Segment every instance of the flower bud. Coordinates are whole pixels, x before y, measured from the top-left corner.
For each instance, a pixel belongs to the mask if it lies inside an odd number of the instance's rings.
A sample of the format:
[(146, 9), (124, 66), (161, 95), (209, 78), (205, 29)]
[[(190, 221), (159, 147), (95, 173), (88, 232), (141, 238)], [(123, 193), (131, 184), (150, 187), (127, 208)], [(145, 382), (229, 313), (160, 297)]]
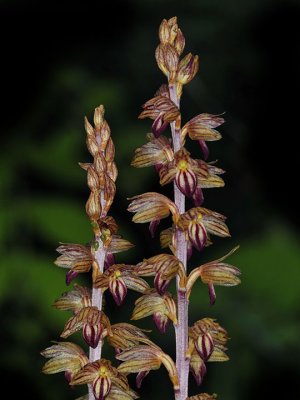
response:
[(199, 60), (198, 56), (194, 56), (190, 53), (189, 53), (181, 60), (178, 67), (177, 80), (180, 83), (184, 85), (185, 84), (189, 83), (194, 77), (198, 71), (199, 67)]
[(179, 56), (180, 55), (181, 55), (184, 49), (185, 45), (185, 38), (181, 30), (179, 29), (178, 29), (176, 38), (174, 44), (176, 50)]
[(104, 106), (102, 105), (98, 106), (100, 107), (95, 108), (94, 115), (94, 123), (96, 130), (98, 130), (99, 131), (104, 121), (104, 111), (105, 113)]
[(109, 126), (105, 120), (104, 120), (100, 129), (100, 148), (103, 152), (104, 151), (107, 145), (107, 143), (110, 137), (110, 133), (111, 134)]
[(160, 41), (162, 44), (166, 44), (169, 43), (170, 37), (170, 28), (166, 19), (164, 19), (161, 24), (159, 28), (159, 35)]
[(95, 136), (89, 135), (87, 135), (86, 142), (86, 143), (88, 150), (93, 157), (98, 153), (99, 149), (99, 147), (96, 140)]
[(155, 54), (157, 63), (162, 72), (168, 77), (171, 84), (174, 80), (176, 71), (177, 71), (179, 57), (177, 52), (174, 47), (169, 44), (160, 44), (157, 48)]
[(168, 21), (168, 23), (170, 31), (169, 43), (172, 44), (173, 44), (176, 37), (177, 37), (178, 27), (177, 22), (177, 18), (176, 16), (171, 18)]
[(91, 220), (97, 220), (100, 218), (101, 214), (101, 208), (100, 197), (98, 191), (92, 191), (86, 204), (86, 212)]
[(94, 168), (93, 167), (89, 167), (87, 171), (87, 181), (88, 187), (89, 187), (91, 191), (99, 189), (99, 178)]

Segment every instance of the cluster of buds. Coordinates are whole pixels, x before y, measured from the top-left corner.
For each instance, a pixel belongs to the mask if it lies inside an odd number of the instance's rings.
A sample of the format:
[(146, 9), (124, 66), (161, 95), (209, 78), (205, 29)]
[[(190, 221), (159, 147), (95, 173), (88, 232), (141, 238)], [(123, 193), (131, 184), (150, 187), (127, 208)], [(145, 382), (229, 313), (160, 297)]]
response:
[[(128, 385), (127, 374), (136, 373), (136, 386), (140, 388), (143, 380), (151, 370), (158, 370), (162, 364), (166, 369), (173, 387), (176, 400), (213, 400), (217, 396), (204, 393), (188, 397), (188, 380), (189, 370), (193, 375), (197, 384), (201, 384), (206, 373), (206, 363), (212, 361), (227, 361), (226, 351), (227, 333), (213, 318), (203, 318), (188, 327), (188, 303), (193, 286), (198, 277), (208, 287), (210, 303), (214, 304), (216, 299), (215, 285), (232, 286), (240, 284), (239, 271), (235, 266), (222, 262), (237, 249), (223, 257), (188, 270), (187, 261), (191, 258), (193, 249), (200, 251), (212, 243), (211, 236), (231, 237), (223, 215), (203, 207), (203, 189), (223, 187), (225, 181), (219, 176), (225, 172), (213, 162), (208, 162), (209, 152), (206, 142), (221, 139), (221, 135), (215, 129), (225, 121), (221, 116), (204, 113), (197, 115), (181, 127), (180, 99), (185, 85), (193, 79), (199, 68), (199, 58), (190, 53), (181, 58), (185, 45), (185, 39), (177, 24), (177, 17), (162, 21), (159, 30), (160, 42), (155, 53), (158, 66), (167, 77), (168, 83), (161, 86), (152, 98), (143, 105), (143, 110), (139, 117), (153, 119), (152, 132), (147, 135), (148, 142), (136, 150), (132, 162), (136, 168), (154, 166), (162, 186), (174, 183), (174, 199), (170, 199), (163, 194), (150, 192), (132, 197), (127, 211), (134, 213), (133, 221), (137, 223), (149, 223), (150, 234), (154, 237), (161, 219), (171, 217), (171, 226), (160, 233), (161, 248), (169, 248), (172, 254), (164, 253), (143, 260), (135, 265), (119, 264), (115, 262), (115, 254), (131, 248), (132, 244), (117, 234), (118, 226), (113, 217), (108, 215), (116, 190), (117, 168), (114, 161), (115, 150), (108, 124), (105, 119), (103, 106), (96, 107), (94, 115), (94, 127), (85, 117), (86, 145), (93, 159), (93, 163), (79, 163), (87, 174), (87, 182), (90, 192), (86, 205), (86, 212), (91, 222), (94, 238), (88, 245), (74, 244), (61, 244), (57, 250), (60, 254), (54, 264), (67, 269), (66, 282), (68, 286), (81, 273), (91, 273), (92, 289), (75, 284), (73, 288), (55, 301), (54, 308), (72, 313), (60, 335), (63, 339), (80, 330), (89, 348), (89, 355), (80, 347), (70, 342), (57, 342), (41, 353), (48, 359), (42, 371), (47, 374), (62, 372), (71, 386), (84, 384), (88, 386), (88, 395), (77, 400), (133, 400), (139, 396)], [(108, 291), (118, 306), (122, 304), (129, 288), (142, 295), (136, 300), (131, 319), (138, 320), (150, 316), (161, 333), (166, 333), (168, 326), (174, 324), (176, 338), (176, 362), (157, 345), (150, 340), (144, 330), (127, 323), (112, 324), (104, 311), (103, 294)], [(115, 349), (116, 359), (121, 362), (117, 367), (101, 356), (104, 340)], [(185, 146), (187, 138), (198, 142), (203, 154), (203, 159), (193, 158)], [(176, 293), (171, 293), (167, 290), (172, 279), (176, 280)], [(185, 210), (185, 198), (189, 198), (193, 205), (189, 210)], [(171, 126), (172, 139), (162, 135)], [(144, 278), (153, 277), (153, 288)]]

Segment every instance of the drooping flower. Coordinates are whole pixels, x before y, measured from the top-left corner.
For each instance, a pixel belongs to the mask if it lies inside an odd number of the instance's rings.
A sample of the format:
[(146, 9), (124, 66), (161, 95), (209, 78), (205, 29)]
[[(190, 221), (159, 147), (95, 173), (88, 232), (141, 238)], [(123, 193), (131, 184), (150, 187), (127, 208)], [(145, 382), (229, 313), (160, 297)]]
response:
[(154, 289), (150, 289), (148, 292), (135, 301), (135, 306), (131, 320), (137, 320), (148, 316), (153, 315), (153, 319), (157, 327), (161, 333), (165, 333), (167, 327), (170, 321), (177, 325), (176, 305), (170, 293), (166, 292), (162, 295), (158, 294)]
[(159, 220), (168, 217), (172, 212), (173, 220), (177, 221), (179, 217), (179, 212), (177, 206), (167, 197), (161, 194), (154, 192), (148, 192), (143, 194), (132, 197), (130, 200), (132, 200), (128, 207), (128, 211), (135, 213), (134, 217), (132, 218), (133, 222), (138, 223), (145, 223)]
[(230, 235), (228, 228), (224, 222), (226, 217), (216, 212), (207, 209), (202, 207), (195, 207), (180, 216), (177, 225), (180, 229), (184, 231), (194, 247), (198, 250), (201, 251), (206, 244), (208, 239), (208, 234), (211, 234), (222, 237), (229, 237)]
[(184, 125), (181, 131), (181, 139), (183, 143), (186, 137), (187, 133), (192, 140), (198, 140), (200, 146), (202, 150), (204, 155), (204, 159), (207, 159), (209, 155), (209, 151), (205, 142), (208, 141), (213, 141), (220, 140), (222, 136), (219, 132), (214, 129), (224, 123), (224, 119), (218, 115), (214, 115), (205, 113), (203, 113), (196, 116)]
[(109, 289), (117, 305), (121, 305), (127, 293), (127, 288), (141, 293), (144, 293), (149, 287), (148, 283), (137, 275), (134, 271), (133, 266), (129, 265), (121, 264), (115, 264), (110, 266), (105, 270), (103, 274), (99, 274), (96, 279), (94, 283), (94, 288), (100, 288), (103, 290)]
[(197, 187), (198, 179), (203, 178), (208, 178), (208, 173), (207, 168), (204, 168), (205, 163), (201, 164), (195, 160), (190, 157), (190, 153), (184, 148), (183, 148), (174, 154), (174, 158), (171, 162), (166, 163), (161, 167), (159, 171), (160, 179), (160, 184), (163, 185), (167, 184), (175, 180), (176, 184), (180, 191), (188, 197), (192, 197)]
[(149, 142), (135, 150), (135, 154), (133, 159), (131, 165), (138, 168), (152, 166), (160, 166), (165, 164), (168, 162), (173, 160), (174, 154), (171, 146), (169, 140), (165, 136), (161, 136), (157, 138), (153, 138), (153, 137), (149, 135)]
[(235, 252), (240, 246), (237, 246), (227, 254), (219, 259), (209, 262), (198, 267), (192, 270), (187, 280), (187, 289), (188, 297), (196, 280), (199, 278), (203, 281), (202, 282), (208, 285), (210, 301), (211, 305), (215, 303), (216, 297), (214, 285), (227, 286), (233, 286), (237, 285), (241, 282), (239, 277), (240, 273), (239, 269), (229, 264), (223, 262), (226, 258)]
[(70, 269), (71, 270), (67, 273), (66, 280), (67, 285), (80, 273), (89, 272), (92, 266), (93, 260), (90, 247), (77, 244), (62, 244), (55, 250), (61, 254), (54, 262), (57, 266)]
[[(121, 395), (128, 392), (134, 394), (129, 388), (128, 382), (126, 376), (120, 372), (114, 367), (111, 364), (111, 362), (105, 359), (100, 360), (87, 364), (72, 378), (71, 385), (91, 384), (92, 386), (94, 396), (98, 400), (102, 400), (107, 399), (113, 387), (119, 390)], [(131, 396), (132, 399), (136, 398), (135, 396)]]
[(137, 345), (142, 341), (144, 343), (150, 341), (144, 332), (148, 332), (141, 329), (131, 324), (125, 323), (118, 323), (111, 325), (111, 334), (107, 336), (107, 340), (110, 345), (114, 347), (117, 353), (121, 351)]
[(149, 118), (154, 120), (152, 127), (152, 131), (155, 137), (159, 137), (167, 127), (171, 121), (175, 121), (180, 114), (178, 107), (167, 97), (162, 95), (158, 95), (146, 102), (143, 106), (143, 110), (139, 117), (140, 119)]
[(183, 279), (185, 278), (185, 271), (183, 266), (176, 256), (168, 254), (160, 254), (147, 259), (145, 259), (141, 262), (137, 264), (135, 268), (135, 272), (140, 276), (155, 276), (154, 282), (157, 292), (162, 295), (164, 294), (171, 280), (178, 275)]
[(93, 348), (96, 348), (102, 336), (104, 329), (108, 329), (110, 332), (110, 324), (108, 319), (106, 315), (96, 307), (92, 306), (82, 308), (81, 310), (68, 320), (60, 337), (67, 338), (72, 334), (82, 329), (83, 331), (83, 336), (88, 345)]
[(189, 328), (189, 340), (188, 355), (190, 359), (190, 369), (194, 377), (197, 384), (200, 386), (206, 373), (206, 367), (205, 363), (208, 361), (212, 361), (223, 362), (229, 359), (225, 352), (227, 350), (225, 346), (228, 339), (227, 331), (219, 325), (214, 319), (208, 318), (204, 318), (196, 322), (193, 326)]
[(70, 382), (74, 375), (84, 367), (89, 361), (87, 356), (80, 346), (70, 342), (53, 342), (56, 343), (41, 352), (44, 357), (50, 359), (45, 364), (42, 370), (44, 374), (53, 374), (61, 372), (65, 372), (66, 379)]
[(53, 305), (57, 309), (69, 311), (73, 311), (75, 314), (83, 308), (88, 307), (92, 305), (91, 294), (91, 289), (75, 284), (74, 289), (68, 292), (63, 293), (63, 295), (58, 299), (57, 299)]
[(155, 370), (160, 368), (161, 364), (163, 364), (167, 370), (171, 381), (173, 385), (174, 390), (178, 390), (179, 386), (178, 377), (175, 364), (171, 357), (165, 353), (157, 346), (153, 344), (154, 345), (138, 345), (124, 351), (115, 357), (123, 362), (118, 368), (119, 371), (125, 374), (134, 373), (142, 374), (142, 378), (144, 378), (150, 370)]

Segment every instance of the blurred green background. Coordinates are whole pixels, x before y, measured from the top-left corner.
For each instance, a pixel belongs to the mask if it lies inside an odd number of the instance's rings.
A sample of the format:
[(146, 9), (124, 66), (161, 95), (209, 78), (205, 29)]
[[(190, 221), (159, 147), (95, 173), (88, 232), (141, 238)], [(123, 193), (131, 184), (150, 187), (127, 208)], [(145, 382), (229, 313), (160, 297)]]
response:
[[(156, 67), (154, 52), (157, 42), (157, 29), (162, 18), (177, 15), (187, 41), (186, 50), (200, 55), (200, 74), (185, 88), (182, 106), (185, 121), (200, 112), (220, 113), (226, 111), (226, 124), (221, 129), (223, 140), (210, 146), (212, 160), (217, 159), (227, 172), (225, 189), (207, 191), (205, 206), (226, 214), (232, 236), (231, 240), (215, 240), (216, 244), (191, 260), (193, 265), (222, 255), (239, 243), (242, 247), (230, 260), (242, 270), (242, 285), (235, 288), (217, 288), (217, 301), (215, 307), (209, 307), (206, 287), (197, 282), (191, 300), (191, 322), (205, 316), (216, 317), (230, 333), (229, 353), (231, 360), (225, 364), (210, 364), (202, 390), (218, 393), (221, 400), (234, 400), (300, 398), (300, 347), (299, 232), (297, 178), (292, 178), (299, 157), (296, 143), (298, 103), (291, 98), (299, 88), (299, 1), (253, 0), (187, 0), (183, 1), (155, 0), (108, 2), (61, 3), (11, 0), (1, 2), (2, 75), (1, 164), (1, 267), (0, 271), (1, 347), (1, 375), (4, 383), (13, 382), (12, 398), (19, 398), (26, 393), (31, 399), (74, 399), (84, 392), (79, 388), (69, 390), (62, 375), (44, 376), (40, 371), (43, 364), (39, 351), (58, 338), (68, 315), (50, 308), (53, 301), (65, 290), (64, 271), (53, 266), (58, 241), (87, 243), (91, 238), (91, 230), (83, 209), (88, 195), (84, 174), (76, 162), (91, 160), (85, 148), (84, 115), (91, 117), (94, 107), (103, 102), (116, 146), (116, 159), (119, 170), (118, 190), (112, 214), (118, 221), (122, 235), (136, 244), (134, 249), (118, 257), (119, 262), (135, 263), (160, 251), (158, 239), (151, 241), (146, 226), (132, 225), (127, 211), (127, 197), (147, 191), (159, 190), (153, 169), (136, 170), (129, 166), (135, 148), (143, 144), (152, 123), (137, 120), (140, 107), (166, 79)], [(143, 400), (173, 398), (167, 375), (162, 369), (146, 377), (141, 393)], [(135, 297), (132, 293), (120, 310), (107, 299), (107, 311), (115, 322), (129, 317)], [(170, 328), (168, 336), (154, 336), (167, 351), (174, 355), (173, 335)], [(143, 320), (136, 324), (141, 327), (151, 327), (151, 321)], [(191, 395), (200, 392), (191, 381)], [(201, 155), (196, 145), (194, 155)]]

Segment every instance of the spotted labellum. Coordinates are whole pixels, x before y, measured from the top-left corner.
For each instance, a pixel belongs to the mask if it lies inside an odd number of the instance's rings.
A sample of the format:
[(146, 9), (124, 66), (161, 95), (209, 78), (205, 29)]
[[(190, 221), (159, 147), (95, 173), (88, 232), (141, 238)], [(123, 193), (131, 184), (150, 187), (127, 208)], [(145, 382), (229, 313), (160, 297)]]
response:
[[(168, 197), (162, 193), (151, 191), (133, 195), (129, 199), (128, 211), (133, 214), (133, 223), (147, 223), (154, 241), (162, 219), (167, 225), (158, 233), (162, 250), (159, 254), (140, 260), (123, 263), (118, 262), (118, 253), (130, 249), (134, 246), (118, 233), (119, 227), (110, 210), (115, 197), (118, 172), (114, 159), (116, 151), (102, 104), (95, 109), (92, 123), (85, 117), (86, 146), (91, 156), (90, 162), (78, 163), (86, 174), (89, 193), (84, 210), (91, 223), (92, 235), (89, 244), (62, 243), (57, 247), (58, 256), (55, 263), (58, 267), (67, 269), (66, 284), (71, 287), (52, 304), (57, 309), (70, 314), (60, 334), (61, 339), (68, 339), (75, 334), (83, 336), (87, 350), (69, 341), (55, 341), (41, 353), (47, 360), (43, 368), (44, 374), (64, 373), (68, 384), (76, 389), (77, 385), (86, 385), (88, 393), (76, 400), (133, 400), (147, 397), (142, 384), (150, 373), (158, 374), (157, 370), (164, 366), (168, 374), (175, 400), (216, 400), (216, 394), (201, 393), (190, 395), (188, 384), (189, 373), (193, 376), (197, 385), (201, 385), (207, 372), (207, 362), (227, 362), (227, 332), (215, 319), (204, 316), (196, 322), (189, 321), (188, 306), (194, 284), (199, 280), (207, 287), (210, 305), (216, 304), (216, 286), (234, 286), (240, 283), (240, 270), (224, 260), (237, 250), (238, 245), (226, 255), (215, 260), (193, 266), (193, 252), (203, 252), (206, 247), (212, 245), (212, 237), (231, 238), (224, 214), (203, 207), (205, 189), (224, 187), (223, 169), (216, 165), (216, 160), (209, 161), (210, 154), (208, 143), (222, 139), (221, 133), (217, 129), (224, 123), (223, 114), (201, 113), (184, 122), (180, 105), (184, 87), (193, 80), (199, 69), (199, 57), (190, 53), (184, 54), (185, 38), (177, 22), (177, 17), (162, 20), (158, 33), (159, 42), (155, 52), (156, 63), (166, 79), (144, 104), (138, 119), (151, 119), (150, 133), (146, 134), (146, 143), (135, 150), (131, 164), (135, 168), (151, 167), (161, 186), (173, 185), (174, 196)], [(150, 316), (161, 334), (169, 334), (171, 326), (175, 333), (174, 348), (176, 355), (174, 360), (148, 336), (151, 331), (135, 325)], [(112, 301), (119, 307), (130, 298), (127, 291), (133, 291), (134, 301), (132, 305), (131, 323), (119, 321), (112, 323), (104, 305)], [(102, 350), (105, 343), (113, 348), (114, 360), (104, 359)], [(91, 288), (75, 283), (83, 274), (88, 275)], [(130, 387), (127, 378), (129, 374), (136, 374), (136, 386), (140, 394)], [(122, 317), (121, 309), (114, 318)]]

